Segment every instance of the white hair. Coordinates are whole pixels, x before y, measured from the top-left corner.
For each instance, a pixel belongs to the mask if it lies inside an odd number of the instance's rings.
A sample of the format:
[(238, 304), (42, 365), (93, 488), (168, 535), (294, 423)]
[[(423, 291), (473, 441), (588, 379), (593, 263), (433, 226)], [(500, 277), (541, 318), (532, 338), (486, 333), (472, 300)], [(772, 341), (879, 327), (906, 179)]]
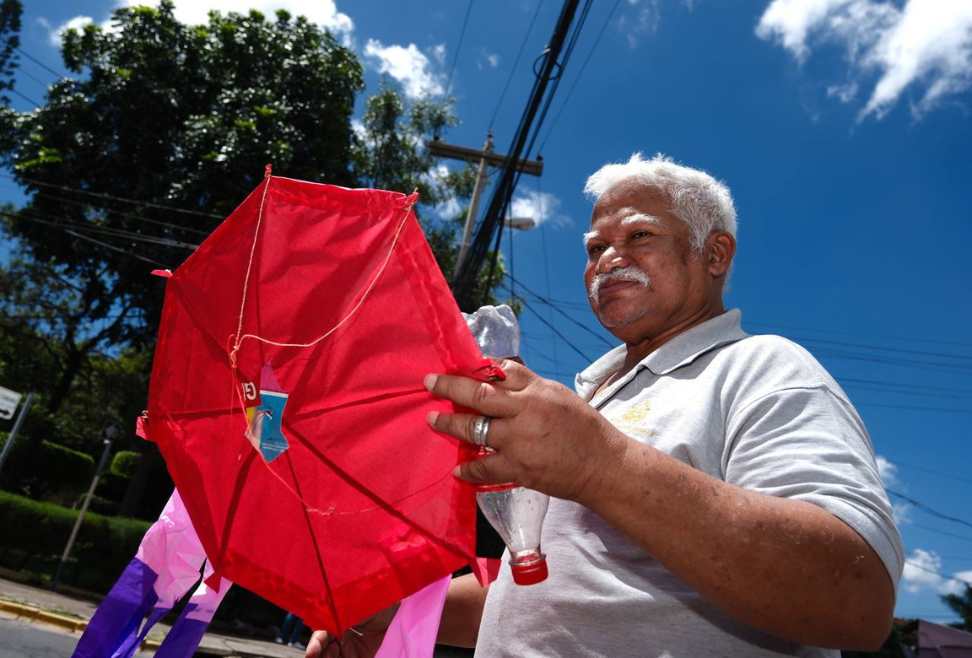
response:
[(671, 202), (671, 213), (687, 224), (690, 230), (692, 247), (698, 252), (702, 251), (707, 237), (713, 230), (726, 231), (735, 237), (737, 224), (734, 204), (728, 187), (705, 172), (678, 164), (666, 156), (658, 154), (650, 160), (644, 160), (640, 152), (635, 152), (625, 164), (606, 164), (587, 179), (584, 191), (596, 201), (603, 195), (621, 182), (633, 180), (645, 186), (659, 189)]

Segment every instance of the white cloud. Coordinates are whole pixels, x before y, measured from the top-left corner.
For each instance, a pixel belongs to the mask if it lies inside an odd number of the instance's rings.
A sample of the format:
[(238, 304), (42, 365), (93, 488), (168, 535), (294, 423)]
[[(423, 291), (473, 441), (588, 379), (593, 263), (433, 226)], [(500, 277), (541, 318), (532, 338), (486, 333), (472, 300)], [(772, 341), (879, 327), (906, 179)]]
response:
[(616, 22), (616, 27), (626, 38), (629, 48), (633, 49), (637, 47), (643, 35), (651, 34), (657, 31), (661, 18), (660, 0), (628, 0), (627, 4), (633, 9), (629, 12), (621, 12)]
[[(208, 23), (208, 11), (245, 13), (253, 8), (268, 16), (272, 16), (278, 10), (283, 9), (295, 16), (302, 15), (312, 22), (329, 29), (337, 35), (349, 36), (353, 29), (353, 21), (348, 15), (338, 11), (335, 0), (174, 0), (175, 8), (175, 17), (181, 22), (193, 25)], [(128, 7), (147, 4), (146, 0), (119, 0), (118, 7)]]
[(446, 45), (443, 43), (437, 45), (433, 47), (431, 51), (434, 58), (440, 67), (445, 65), (446, 49)]
[(529, 218), (534, 220), (537, 225), (550, 221), (554, 225), (563, 226), (570, 223), (569, 218), (559, 212), (561, 202), (554, 194), (533, 190), (529, 190), (524, 193), (515, 195), (512, 201), (510, 212), (513, 218)]
[[(208, 11), (218, 11), (222, 13), (235, 12), (240, 13), (255, 9), (270, 17), (278, 10), (283, 9), (295, 16), (302, 15), (312, 22), (329, 29), (339, 37), (345, 46), (349, 46), (354, 25), (351, 17), (338, 11), (334, 0), (249, 0), (242, 2), (238, 0), (174, 0), (175, 7), (174, 14), (178, 21), (191, 25), (208, 23)], [(54, 29), (50, 29), (50, 22), (42, 18), (37, 21), (48, 30), (51, 45), (60, 48), (62, 31), (71, 28), (81, 29), (85, 25), (95, 21), (89, 16), (76, 16)], [(115, 7), (119, 8), (150, 4), (149, 0), (117, 0)], [(110, 17), (100, 23), (102, 29), (112, 30)]]
[(42, 24), (48, 29), (48, 36), (50, 45), (55, 48), (60, 48), (62, 40), (62, 36), (64, 32), (70, 29), (83, 30), (84, 26), (94, 22), (92, 18), (88, 16), (80, 15), (74, 17), (63, 23), (55, 28), (51, 29), (48, 21), (44, 20)]
[(933, 551), (918, 548), (913, 550), (911, 554), (906, 560), (902, 576), (902, 582), (907, 592), (916, 593), (924, 589), (933, 590), (939, 594), (960, 593), (964, 591), (967, 583), (972, 583), (972, 571), (955, 572), (951, 577), (941, 575), (942, 561), (939, 555)]
[(435, 210), (439, 217), (446, 220), (452, 220), (458, 217), (459, 214), (462, 209), (461, 205), (455, 197), (450, 197), (447, 201), (436, 206)]
[(894, 486), (897, 482), (897, 466), (892, 462), (880, 455), (876, 455), (876, 462), (881, 480), (885, 486)]
[(487, 67), (495, 69), (499, 66), (501, 59), (499, 54), (490, 52), (484, 48), (481, 48), (477, 60), (477, 68), (481, 71)]
[(385, 46), (376, 39), (370, 39), (366, 43), (364, 53), (366, 57), (377, 63), (378, 71), (387, 74), (402, 84), (405, 94), (413, 99), (444, 94), (444, 75), (432, 71), (430, 60), (412, 42), (406, 47), (398, 45)]
[[(858, 117), (859, 121), (872, 115), (880, 119), (890, 111), (908, 87), (923, 87), (921, 98), (910, 108), (917, 118), (935, 107), (945, 98), (972, 88), (972, 2), (953, 0), (907, 0), (903, 6), (889, 0), (772, 0), (757, 24), (756, 33), (762, 39), (777, 41), (802, 64), (819, 44), (837, 43), (845, 49), (850, 74), (858, 79), (878, 77)], [(828, 95), (849, 103), (857, 94), (857, 79), (847, 84), (828, 88)]]

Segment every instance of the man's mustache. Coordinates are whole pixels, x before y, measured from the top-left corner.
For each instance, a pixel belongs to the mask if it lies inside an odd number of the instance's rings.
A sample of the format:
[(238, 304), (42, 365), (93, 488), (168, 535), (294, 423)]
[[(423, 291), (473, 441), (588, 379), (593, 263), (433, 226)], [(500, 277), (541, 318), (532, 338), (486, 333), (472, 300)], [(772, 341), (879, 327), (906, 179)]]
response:
[(630, 281), (642, 284), (645, 288), (650, 287), (650, 278), (642, 270), (630, 265), (626, 267), (597, 275), (591, 281), (588, 293), (595, 306), (599, 303), (599, 289), (608, 282), (617, 281)]

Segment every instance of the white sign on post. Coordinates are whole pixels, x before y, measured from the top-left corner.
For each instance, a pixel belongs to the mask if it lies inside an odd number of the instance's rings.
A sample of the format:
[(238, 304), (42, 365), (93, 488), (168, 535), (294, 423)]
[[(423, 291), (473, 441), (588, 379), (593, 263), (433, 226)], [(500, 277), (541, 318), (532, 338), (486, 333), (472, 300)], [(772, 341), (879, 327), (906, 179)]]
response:
[(21, 399), (22, 394), (0, 386), (0, 419), (7, 420), (13, 418), (14, 414)]

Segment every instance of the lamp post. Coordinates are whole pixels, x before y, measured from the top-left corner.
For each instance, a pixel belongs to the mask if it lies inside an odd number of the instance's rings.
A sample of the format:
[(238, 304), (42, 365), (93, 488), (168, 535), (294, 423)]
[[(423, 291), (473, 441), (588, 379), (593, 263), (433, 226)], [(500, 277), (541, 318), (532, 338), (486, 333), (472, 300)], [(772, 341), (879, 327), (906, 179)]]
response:
[(114, 423), (104, 429), (102, 433), (104, 448), (88, 491), (85, 496), (77, 518), (57, 568), (52, 584), (52, 589), (56, 590), (59, 585), (63, 570), (68, 558), (99, 480), (109, 458), (112, 442), (120, 435), (120, 430)]

